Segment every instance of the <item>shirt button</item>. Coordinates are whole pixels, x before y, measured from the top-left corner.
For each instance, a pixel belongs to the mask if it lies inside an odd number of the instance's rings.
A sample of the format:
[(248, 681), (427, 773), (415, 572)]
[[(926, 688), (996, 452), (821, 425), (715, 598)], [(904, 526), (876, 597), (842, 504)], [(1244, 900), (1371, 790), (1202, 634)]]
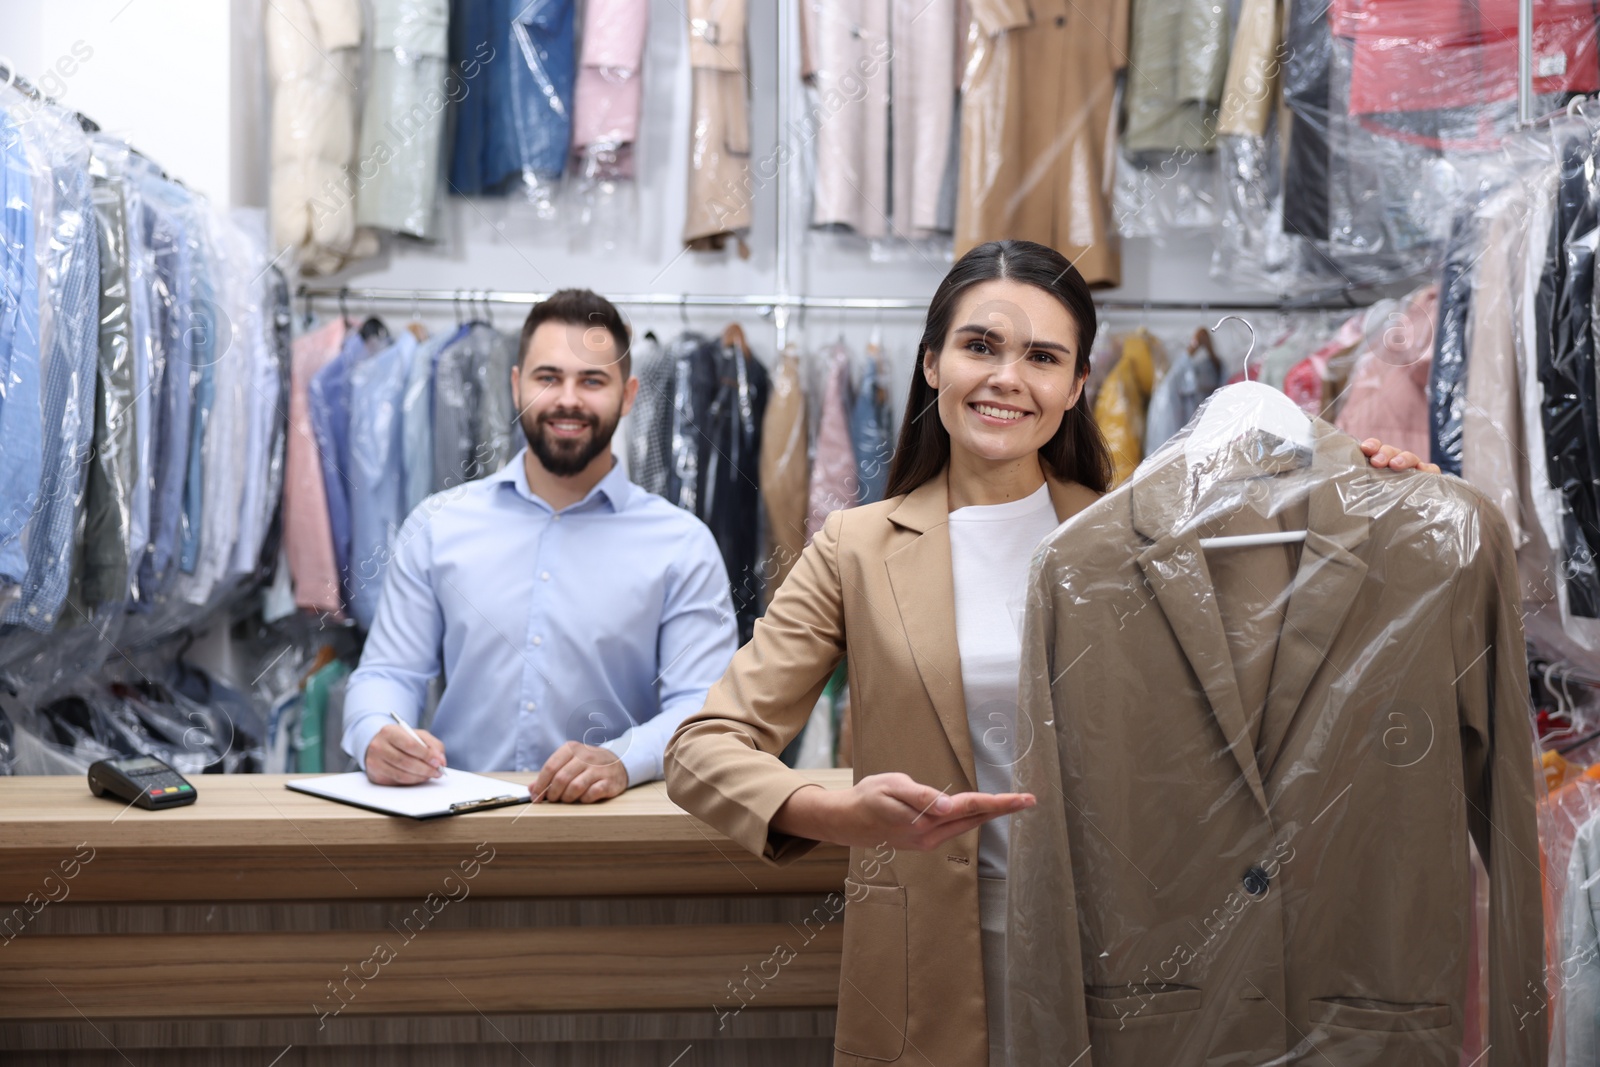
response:
[(542, 637), (537, 635), (533, 637), (532, 642), (536, 647), (542, 645)]
[(550, 581), (550, 575), (548, 571), (546, 571), (541, 573), (540, 577), (542, 581)]
[(1266, 871), (1258, 866), (1253, 866), (1245, 874), (1243, 878), (1243, 885), (1247, 892), (1254, 896), (1262, 896), (1270, 886), (1270, 878)]
[(552, 521), (560, 521), (561, 517), (562, 517), (560, 513), (554, 513), (552, 517)]
[(526, 701), (523, 706), (526, 711), (532, 712), (536, 710), (536, 702)]

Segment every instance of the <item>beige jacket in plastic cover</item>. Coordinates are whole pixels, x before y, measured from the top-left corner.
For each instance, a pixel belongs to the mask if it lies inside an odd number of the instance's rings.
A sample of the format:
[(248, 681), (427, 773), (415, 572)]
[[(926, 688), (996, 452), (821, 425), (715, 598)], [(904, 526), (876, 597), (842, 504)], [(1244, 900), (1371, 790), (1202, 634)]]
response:
[[(1316, 420), (1308, 449), (1264, 433), (1248, 411), (1186, 457), (1207, 411), (1150, 457), (1130, 482), (1069, 519), (1036, 553), (1024, 629), (1016, 788), (1036, 794), (1038, 807), (1011, 817), (1007, 1019), (1013, 1063), (1137, 1067), (1214, 1064), (1458, 1067), (1472, 930), (1469, 831), (1489, 869), (1490, 1052), (1478, 1067), (1525, 1067), (1545, 1063), (1544, 951), (1534, 766), (1517, 570), (1503, 515), (1484, 495), (1458, 478), (1371, 469), (1355, 440)], [(1304, 543), (1202, 548), (1200, 537), (1307, 529)]]
[(353, 260), (376, 253), (377, 237), (355, 226), (356, 183), (351, 171), (355, 155), (358, 53), (362, 37), (362, 15), (359, 0), (275, 0), (262, 10), (272, 91), (271, 184), (270, 197), (274, 249), (294, 248), (302, 274), (331, 274)]
[(1070, 258), (1091, 287), (1117, 286), (1121, 280), (1120, 244), (1111, 222), (1111, 195), (1115, 148), (1116, 73), (1126, 65), (1129, 0), (968, 0), (971, 13), (963, 88), (955, 256), (991, 239), (1027, 239), (1051, 246)]

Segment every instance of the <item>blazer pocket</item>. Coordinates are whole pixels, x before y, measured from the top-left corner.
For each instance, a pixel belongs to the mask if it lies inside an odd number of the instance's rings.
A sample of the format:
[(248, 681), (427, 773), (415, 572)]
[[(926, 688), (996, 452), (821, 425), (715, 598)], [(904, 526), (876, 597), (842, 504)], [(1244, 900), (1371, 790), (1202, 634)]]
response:
[(1085, 986), (1086, 1012), (1089, 1018), (1124, 1022), (1135, 1019), (1195, 1010), (1201, 1006), (1203, 992), (1198, 988), (1166, 984), (1148, 987), (1137, 983), (1132, 985), (1110, 986)]
[(1445, 1028), (1451, 1024), (1451, 1007), (1444, 1004), (1416, 1004), (1394, 1003), (1361, 998), (1341, 998), (1314, 998), (1310, 1003), (1310, 1022), (1317, 1024), (1352, 1029), (1386, 1032), (1406, 1032)]
[(835, 1046), (838, 1051), (868, 1059), (895, 1060), (902, 1055), (908, 1018), (907, 997), (907, 924), (905, 887), (867, 885), (847, 878), (841, 975)]

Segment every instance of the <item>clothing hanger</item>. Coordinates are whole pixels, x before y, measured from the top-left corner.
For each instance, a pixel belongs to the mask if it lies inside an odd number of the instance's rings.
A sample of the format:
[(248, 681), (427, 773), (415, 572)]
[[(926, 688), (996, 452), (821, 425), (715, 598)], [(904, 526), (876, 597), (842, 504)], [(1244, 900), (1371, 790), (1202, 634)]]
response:
[[(1310, 419), (1284, 393), (1249, 378), (1248, 369), (1255, 342), (1255, 328), (1241, 316), (1232, 314), (1223, 317), (1211, 330), (1215, 330), (1230, 319), (1236, 319), (1250, 331), (1250, 341), (1244, 360), (1246, 380), (1217, 390), (1207, 401), (1198, 422), (1185, 443), (1185, 461), (1190, 468), (1198, 467), (1230, 444), (1246, 430), (1257, 430), (1279, 438), (1298, 448), (1310, 449), (1313, 442)], [(1201, 549), (1225, 548), (1303, 542), (1307, 535), (1305, 529), (1254, 534), (1200, 538)]]
[(724, 347), (736, 347), (747, 360), (750, 356), (750, 349), (741, 325), (735, 322), (728, 325), (722, 333), (722, 343)]

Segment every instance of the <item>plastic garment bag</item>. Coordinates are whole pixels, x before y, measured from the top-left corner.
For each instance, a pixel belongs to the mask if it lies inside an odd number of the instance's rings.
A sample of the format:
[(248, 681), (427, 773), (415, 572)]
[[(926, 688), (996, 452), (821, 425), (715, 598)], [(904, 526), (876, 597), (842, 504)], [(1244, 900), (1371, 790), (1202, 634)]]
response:
[[(36, 152), (29, 155), (36, 177), (43, 180), (50, 202), (35, 233), (40, 257), (39, 309), (40, 477), (34, 501), (14, 500), (8, 505), (25, 523), (17, 545), (26, 549), (25, 575), (9, 604), (0, 604), (0, 624), (20, 624), (40, 633), (51, 630), (64, 601), (71, 572), (75, 530), (82, 514), (84, 457), (94, 429), (94, 396), (98, 350), (99, 242), (88, 165), (89, 145), (75, 121), (57, 109), (35, 104), (24, 109), (28, 121), (7, 129), (35, 141)], [(8, 288), (0, 301), (19, 309), (24, 290)], [(0, 439), (0, 448), (8, 453), (26, 443), (6, 436)], [(18, 651), (15, 637), (6, 643), (8, 653)]]
[[(1209, 408), (1231, 404), (1226, 388), (1124, 484), (1062, 525), (1035, 553), (1024, 632), (1015, 788), (1035, 794), (1038, 806), (1012, 817), (1006, 956), (1008, 1044), (1014, 1064), (1307, 1063), (1458, 1067), (1473, 930), (1468, 832), (1488, 862), (1489, 1066), (1545, 1063), (1546, 1025), (1523, 1025), (1544, 980), (1544, 947), (1527, 674), (1514, 555), (1503, 517), (1485, 496), (1456, 478), (1372, 469), (1355, 441), (1318, 420), (1307, 425), (1309, 448), (1265, 432), (1266, 406), (1236, 403), (1202, 440)], [(1207, 549), (1206, 537), (1299, 532), (1304, 540)]]
[(742, 239), (752, 220), (752, 190), (750, 182), (750, 129), (746, 37), (746, 0), (690, 0), (687, 10), (692, 80), (691, 126), (686, 218), (683, 233), (683, 242), (695, 250), (721, 250), (729, 236)]
[(1230, 26), (1226, 8), (1213, 0), (1131, 0), (1129, 71), (1125, 98), (1126, 124), (1121, 143), (1131, 152), (1177, 153), (1210, 149), (1215, 133), (1215, 112), (1222, 94)]
[(890, 120), (890, 4), (887, 0), (865, 3), (806, 0), (800, 6), (807, 65), (801, 74), (816, 90), (815, 164), (811, 224), (820, 227), (842, 226), (864, 237), (882, 237), (889, 232), (890, 191), (889, 172)]
[(1035, 0), (1031, 5), (1002, 0), (973, 0), (963, 80), (955, 254), (959, 256), (984, 241), (1011, 238), (1034, 240), (1062, 251), (1092, 286), (1116, 286), (1121, 280), (1120, 245), (1112, 229), (1111, 199), (1113, 188), (1117, 75), (1127, 61), (1128, 0)]
[(358, 184), (356, 219), (359, 224), (421, 238), (437, 236), (435, 216), (441, 152), (449, 102), (459, 97), (464, 87), (448, 70), (448, 0), (379, 0), (374, 4), (373, 53), (363, 115), (356, 173)]
[(270, 188), (273, 248), (292, 247), (303, 274), (331, 274), (354, 260), (372, 255), (379, 249), (375, 235), (356, 226), (357, 183), (360, 178), (356, 155), (359, 50), (362, 38), (362, 10), (358, 0), (276, 0), (261, 9), (272, 98), (271, 151), (273, 160)]

